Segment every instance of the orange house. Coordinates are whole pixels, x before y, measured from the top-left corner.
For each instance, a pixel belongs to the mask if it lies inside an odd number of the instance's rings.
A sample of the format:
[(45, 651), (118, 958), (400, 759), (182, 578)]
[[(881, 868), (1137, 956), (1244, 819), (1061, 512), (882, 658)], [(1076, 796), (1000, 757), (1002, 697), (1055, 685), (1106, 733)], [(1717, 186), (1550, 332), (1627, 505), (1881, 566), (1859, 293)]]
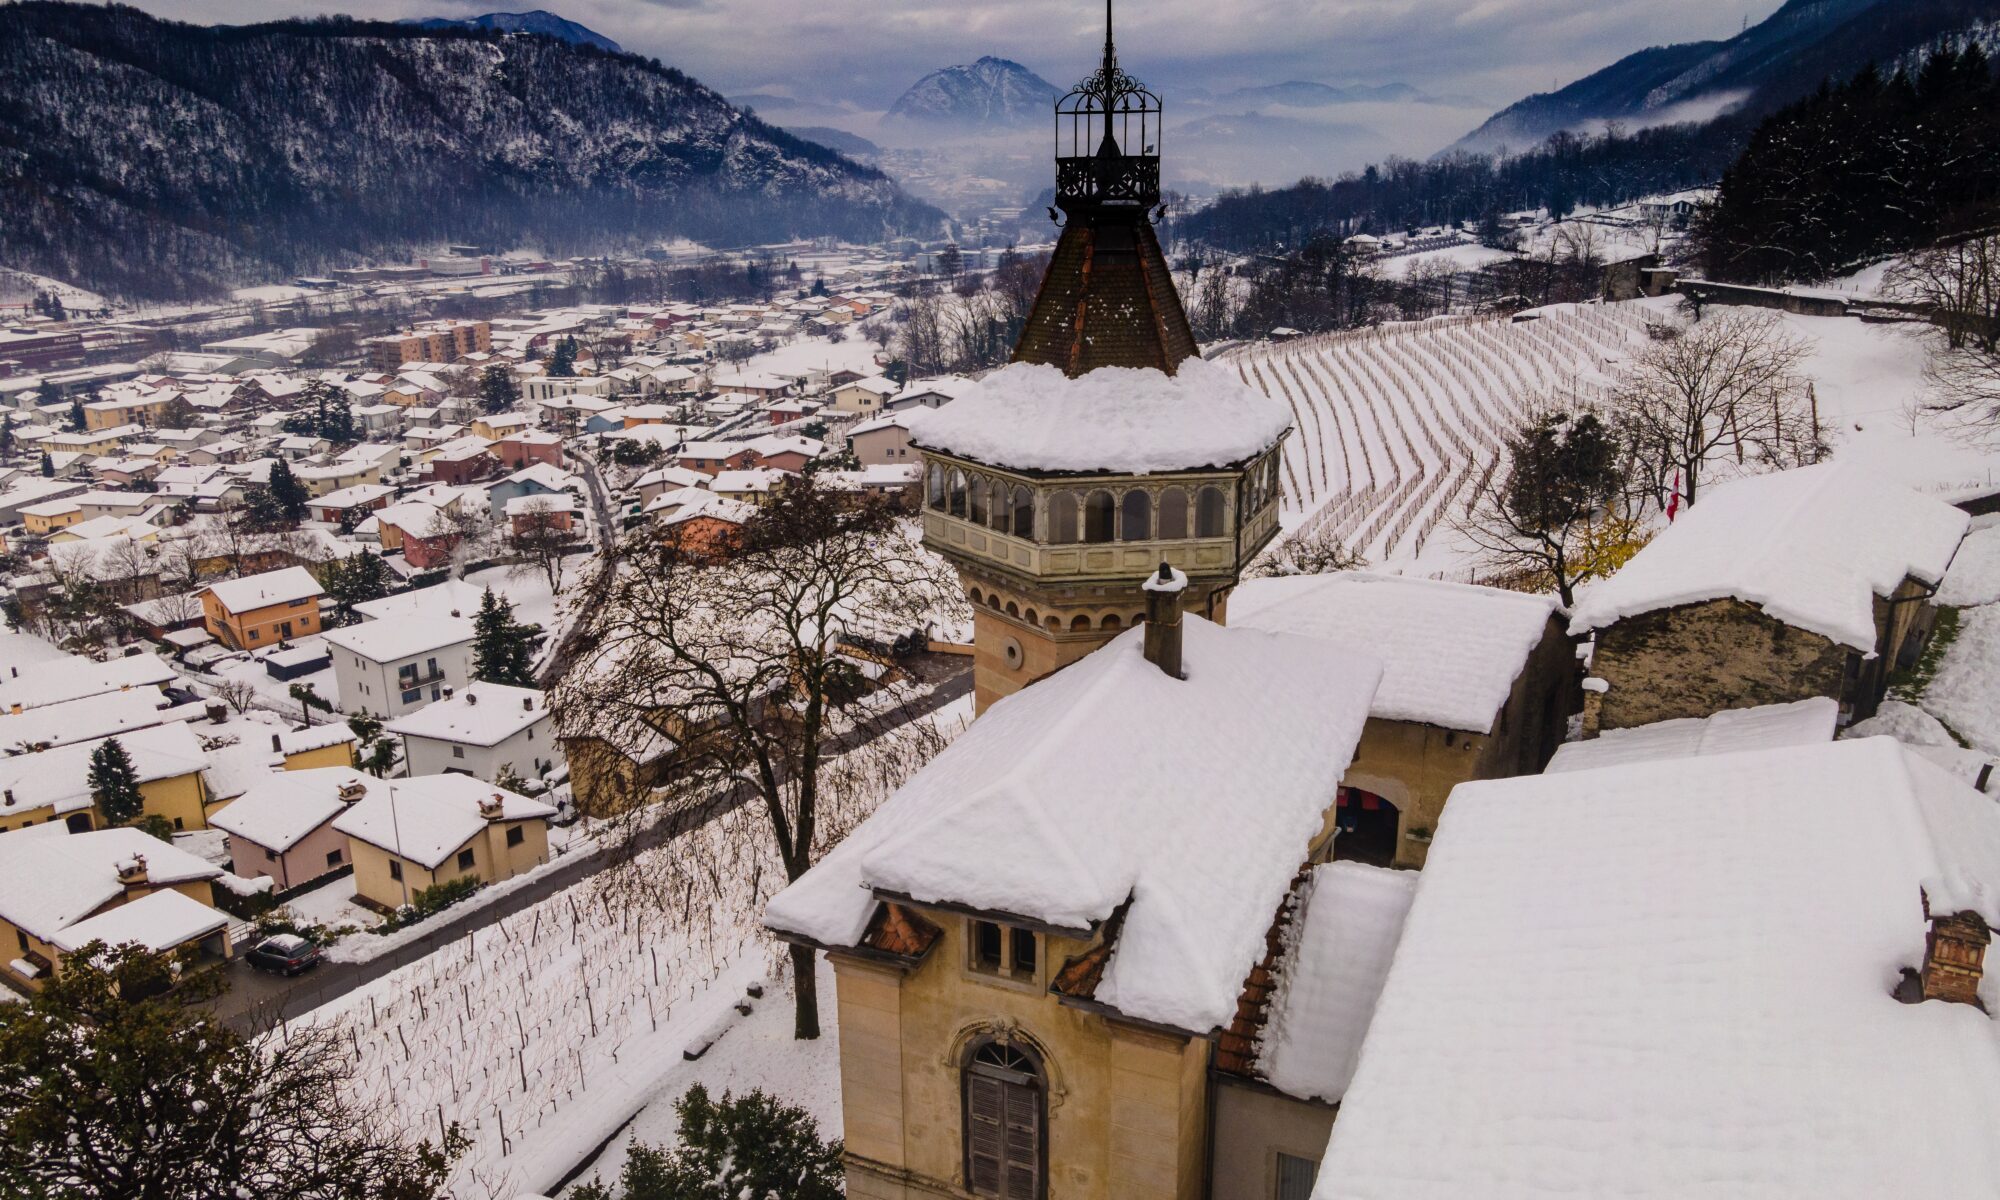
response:
[(312, 574), (303, 567), (293, 567), (209, 585), (200, 592), (205, 629), (223, 645), (236, 649), (252, 650), (275, 646), (285, 640), (317, 634), (321, 631), (319, 601), (324, 591)]

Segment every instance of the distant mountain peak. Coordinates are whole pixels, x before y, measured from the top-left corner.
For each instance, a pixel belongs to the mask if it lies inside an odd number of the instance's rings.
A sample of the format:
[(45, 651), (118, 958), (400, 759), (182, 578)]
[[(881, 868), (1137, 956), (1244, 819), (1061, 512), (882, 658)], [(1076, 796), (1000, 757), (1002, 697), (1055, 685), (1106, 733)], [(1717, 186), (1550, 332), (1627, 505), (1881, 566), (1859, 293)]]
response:
[(460, 28), (510, 33), (538, 34), (576, 45), (587, 45), (615, 53), (622, 52), (622, 47), (614, 41), (580, 24), (548, 11), (539, 9), (517, 13), (491, 13), (465, 18), (448, 18), (438, 17), (410, 19), (404, 22), (429, 29), (446, 28)]
[(1007, 127), (1045, 118), (1062, 91), (1018, 62), (988, 54), (972, 62), (936, 70), (920, 79), (891, 106), (887, 116), (898, 120), (969, 127)]

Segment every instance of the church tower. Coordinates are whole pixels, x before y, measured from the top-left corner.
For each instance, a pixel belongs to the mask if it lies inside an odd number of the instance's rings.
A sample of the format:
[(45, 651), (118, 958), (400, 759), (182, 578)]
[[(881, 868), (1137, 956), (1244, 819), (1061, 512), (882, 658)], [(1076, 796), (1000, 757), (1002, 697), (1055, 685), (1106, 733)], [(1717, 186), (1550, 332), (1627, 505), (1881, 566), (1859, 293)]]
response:
[(1084, 656), (1144, 617), (1144, 581), (1165, 561), (1189, 577), (1184, 609), (1221, 623), (1240, 572), (1277, 533), (1279, 445), (1291, 426), (1290, 412), (1200, 356), (1153, 225), (1160, 203), (1161, 100), (1118, 67), (1109, 1), (1101, 66), (1055, 105), (1057, 186), (1062, 232), (1010, 364), (943, 408), (927, 414), (911, 433), (925, 460), (924, 544), (953, 562), (975, 610), (975, 703), (977, 711)]

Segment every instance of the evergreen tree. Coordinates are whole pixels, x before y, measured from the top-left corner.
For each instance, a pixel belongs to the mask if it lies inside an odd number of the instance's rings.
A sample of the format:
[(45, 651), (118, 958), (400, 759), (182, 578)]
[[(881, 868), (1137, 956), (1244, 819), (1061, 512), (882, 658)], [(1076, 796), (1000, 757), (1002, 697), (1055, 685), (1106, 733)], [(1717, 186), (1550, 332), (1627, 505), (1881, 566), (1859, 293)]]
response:
[(474, 676), (481, 681), (521, 687), (535, 687), (532, 666), (533, 651), (530, 627), (515, 622), (512, 604), (487, 588), (475, 619)]
[(87, 421), (82, 398), (78, 397), (73, 399), (68, 418), (71, 431), (81, 432), (86, 429)]
[(318, 435), (337, 444), (349, 444), (358, 440), (349, 397), (344, 390), (334, 389), (327, 398), (323, 409)]
[(0, 414), (0, 462), (12, 457), (15, 447), (15, 437), (10, 420), (5, 414)]
[(220, 972), (176, 971), (173, 956), (93, 942), (65, 957), (61, 970), (24, 1004), (0, 1005), (0, 1126), (7, 1148), (0, 1156), (0, 1195), (71, 1200), (275, 1196), (337, 1200), (429, 1200), (440, 1195), (451, 1162), (466, 1146), (455, 1126), (445, 1130), (445, 1147), (400, 1138), (352, 1101), (352, 1053), (334, 1030), (296, 1030), (285, 1040), (250, 1041), (200, 1002), (221, 990)]
[(746, 1197), (792, 1200), (837, 1200), (843, 1193), (840, 1142), (821, 1142), (815, 1120), (801, 1108), (782, 1104), (757, 1089), (737, 1099), (726, 1092), (719, 1103), (711, 1100), (704, 1086), (695, 1083), (675, 1105), (680, 1119), (680, 1145), (671, 1151), (635, 1145), (630, 1149), (617, 1192), (597, 1183), (576, 1190), (577, 1200), (741, 1200)]
[(488, 413), (498, 413), (512, 408), (519, 401), (520, 393), (511, 369), (504, 365), (495, 364), (486, 368), (482, 373), (479, 382), (479, 396), (483, 410)]
[(44, 449), (40, 458), (40, 474), (45, 478), (53, 478), (55, 474), (55, 467), (49, 452)]
[(384, 737), (384, 723), (381, 718), (364, 709), (348, 717), (347, 724), (356, 735), (359, 752), (357, 756), (358, 766), (379, 778), (384, 777), (396, 765), (399, 755), (396, 739)]
[(552, 377), (573, 377), (575, 373), (574, 364), (578, 351), (577, 343), (573, 337), (565, 336), (557, 342), (546, 373)]
[(118, 739), (114, 737), (105, 740), (91, 754), (87, 777), (93, 798), (104, 821), (111, 825), (124, 825), (138, 818), (143, 813), (143, 801), (135, 769), (128, 753)]
[(289, 695), (301, 704), (303, 724), (309, 729), (313, 723), (311, 715), (314, 710), (329, 712), (333, 711), (333, 704), (318, 694), (315, 685), (308, 683), (294, 683), (289, 686)]
[(256, 529), (277, 529), (286, 525), (288, 520), (283, 509), (275, 497), (271, 487), (264, 485), (249, 485), (245, 490), (241, 521), (247, 526)]
[(388, 594), (389, 580), (386, 566), (378, 555), (364, 551), (348, 558), (331, 563), (326, 570), (325, 588), (334, 601), (336, 611), (343, 621), (351, 620), (356, 605), (383, 597)]
[(286, 522), (297, 522), (305, 515), (309, 494), (304, 484), (296, 478), (287, 461), (281, 457), (275, 460), (271, 469), (267, 486), (278, 511)]

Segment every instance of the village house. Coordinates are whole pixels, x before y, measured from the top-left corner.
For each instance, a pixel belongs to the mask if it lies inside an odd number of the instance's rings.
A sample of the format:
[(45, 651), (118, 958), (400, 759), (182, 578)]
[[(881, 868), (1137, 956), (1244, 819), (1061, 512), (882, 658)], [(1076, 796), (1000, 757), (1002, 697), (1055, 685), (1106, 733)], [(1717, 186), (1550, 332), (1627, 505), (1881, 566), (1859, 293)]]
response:
[(716, 496), (760, 507), (770, 504), (786, 486), (791, 476), (783, 470), (751, 468), (751, 469), (721, 471), (709, 483), (709, 490)]
[(1230, 597), (1231, 626), (1297, 634), (1372, 654), (1383, 663), (1383, 676), (1359, 747), (1342, 783), (1336, 811), (1341, 857), (1386, 866), (1421, 866), (1450, 792), (1463, 781), (1539, 772), (1561, 741), (1578, 692), (1574, 652), (1553, 597), (1403, 576), (1343, 572), (1245, 581)]
[(909, 409), (862, 421), (847, 431), (847, 441), (862, 466), (903, 465), (917, 463), (921, 457), (911, 442), (910, 429), (927, 409)]
[(347, 837), (333, 828), (333, 820), (366, 795), (369, 787), (383, 785), (349, 765), (285, 770), (258, 778), (242, 795), (215, 811), (210, 824), (226, 833), (232, 873), (249, 880), (268, 876), (279, 894), (290, 890), (349, 866)]
[(325, 592), (311, 572), (302, 567), (289, 568), (211, 584), (199, 591), (207, 631), (226, 647), (242, 650), (267, 648), (292, 639), (320, 633), (319, 599)]
[(0, 713), (15, 713), (111, 692), (150, 690), (156, 698), (164, 687), (178, 679), (171, 666), (154, 654), (140, 653), (99, 662), (77, 655), (67, 655), (37, 663), (5, 665), (5, 674), (0, 676)]
[(0, 713), (0, 746), (14, 751), (24, 747), (48, 748), (106, 737), (187, 718), (188, 713), (172, 709), (170, 700), (158, 690), (143, 688), (126, 691), (109, 692), (31, 709), (21, 713)]
[(381, 508), (374, 513), (376, 535), (384, 553), (401, 552), (412, 567), (422, 570), (448, 564), (461, 536), (450, 514), (459, 501), (455, 495), (449, 505), (437, 505), (424, 500), (408, 500)]
[(825, 444), (819, 440), (799, 435), (788, 436), (768, 435), (747, 443), (755, 456), (755, 466), (798, 474), (803, 472), (809, 464), (820, 458), (826, 452)]
[(413, 776), (456, 772), (494, 783), (505, 769), (526, 780), (545, 776), (561, 762), (561, 748), (553, 736), (550, 711), (540, 691), (475, 681), (457, 692), (386, 724), (385, 731), (402, 736), (408, 773)]
[(159, 953), (190, 947), (210, 963), (230, 957), (232, 950), (227, 931), (232, 918), (214, 908), (213, 882), (224, 872), (204, 860), (130, 827), (73, 833), (57, 826), (0, 833), (0, 946), (9, 957), (6, 982), (31, 991), (61, 972), (63, 957), (97, 941), (111, 947), (132, 942)]
[(485, 885), (505, 880), (548, 861), (548, 819), (557, 813), (554, 807), (465, 775), (439, 774), (382, 782), (333, 820), (334, 828), (348, 837), (358, 900), (389, 912), (408, 904), (424, 889), (467, 876)]
[(492, 517), (497, 520), (503, 515), (509, 502), (525, 497), (542, 497), (567, 500), (572, 498), (572, 489), (580, 491), (584, 485), (578, 477), (553, 465), (539, 462), (518, 470), (486, 488)]
[(1893, 671), (1916, 663), (1937, 611), (1929, 602), (1967, 530), (1969, 517), (1948, 504), (1878, 479), (1860, 468), (1827, 464), (1744, 478), (1713, 487), (1615, 574), (1586, 587), (1579, 596), (1569, 630), (1595, 639), (1584, 705), (1584, 733), (1820, 696), (1837, 699), (1847, 721), (1872, 716)]
[(637, 497), (642, 507), (648, 505), (662, 493), (690, 487), (704, 487), (712, 476), (689, 468), (674, 466), (666, 466), (652, 469), (640, 477), (634, 484)]
[(890, 399), (901, 390), (900, 385), (886, 377), (873, 376), (835, 387), (825, 410), (836, 415), (868, 417), (882, 412)]
[(365, 711), (392, 719), (441, 698), (447, 688), (464, 688), (471, 678), (474, 629), (470, 618), (441, 615), (407, 615), (388, 620), (378, 619), (327, 631), (323, 638), (333, 650), (332, 657), (340, 709), (350, 713)]
[(646, 507), (645, 514), (656, 520), (662, 537), (670, 540), (677, 552), (693, 561), (712, 562), (726, 559), (740, 550), (745, 541), (747, 524), (758, 511), (755, 505), (701, 489), (690, 488), (661, 494)]
[(520, 496), (506, 501), (502, 514), (507, 523), (510, 534), (517, 539), (532, 534), (550, 533), (568, 535), (575, 531), (580, 509), (577, 501), (565, 494)]
[(914, 381), (905, 389), (887, 400), (886, 407), (889, 412), (908, 412), (919, 408), (932, 409), (942, 407), (961, 395), (965, 394), (975, 386), (976, 381), (954, 376), (943, 376)]
[(673, 448), (672, 454), (674, 465), (710, 476), (729, 470), (741, 470), (751, 468), (756, 462), (756, 453), (743, 443), (703, 441), (687, 441)]
[(533, 465), (560, 466), (563, 456), (563, 442), (560, 435), (551, 431), (530, 429), (511, 433), (497, 440), (489, 449), (505, 469), (518, 469)]
[(330, 767), (356, 767), (357, 736), (344, 721), (332, 721), (272, 734), (273, 751), (278, 757), (285, 772)]
[[(0, 757), (0, 831), (56, 822), (78, 831), (99, 828), (106, 823), (98, 812), (88, 780), (90, 758), (107, 739), (95, 739), (32, 753)], [(211, 798), (202, 773), (209, 763), (198, 736), (182, 721), (173, 721), (116, 735), (133, 764), (146, 815), (158, 816), (177, 830), (204, 829)]]
[(384, 509), (395, 494), (395, 487), (383, 484), (373, 483), (352, 486), (317, 497), (309, 503), (309, 509), (314, 519), (337, 525), (351, 519), (357, 522), (366, 514)]

